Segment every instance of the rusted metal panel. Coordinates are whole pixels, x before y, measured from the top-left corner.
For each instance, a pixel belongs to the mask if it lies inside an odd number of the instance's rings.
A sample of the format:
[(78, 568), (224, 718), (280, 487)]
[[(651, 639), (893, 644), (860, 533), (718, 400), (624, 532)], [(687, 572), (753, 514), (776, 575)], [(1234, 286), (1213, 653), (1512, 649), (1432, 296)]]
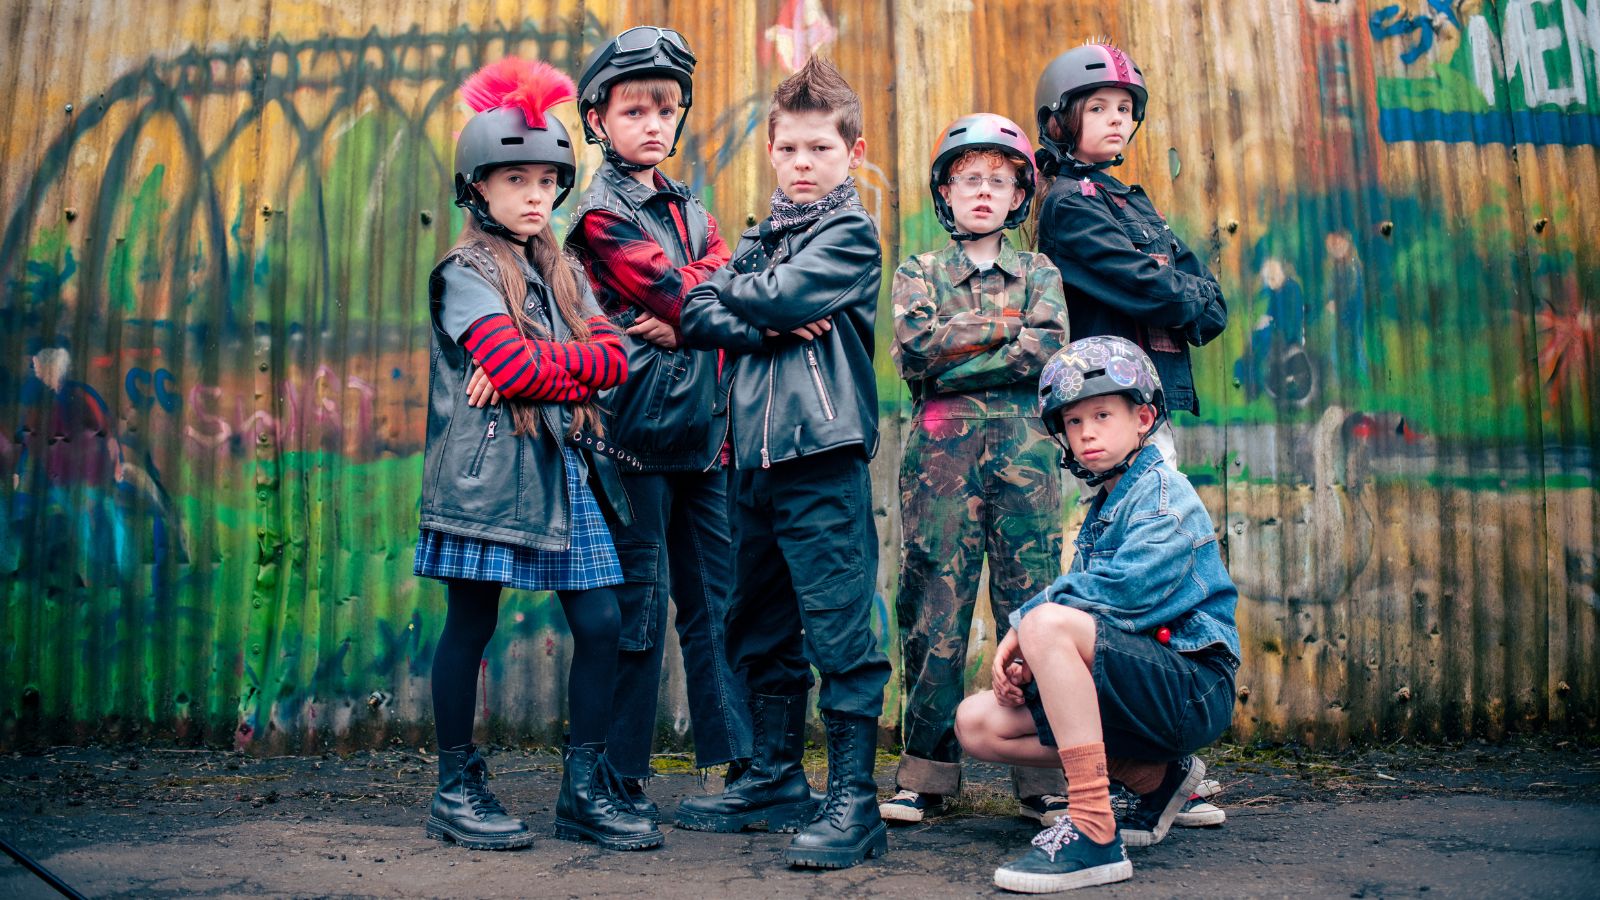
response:
[[(428, 670), (444, 604), (438, 587), (411, 577), (426, 372), (425, 275), (460, 225), (448, 189), (453, 134), (466, 119), (453, 88), (475, 66), (511, 51), (543, 57), (574, 73), (598, 40), (627, 25), (661, 21), (682, 29), (702, 57), (685, 143), (666, 168), (707, 200), (730, 238), (763, 213), (774, 182), (763, 152), (769, 92), (813, 51), (833, 57), (864, 98), (869, 161), (857, 178), (883, 236), (886, 268), (945, 239), (931, 214), (926, 167), (939, 127), (966, 111), (998, 111), (1033, 129), (1033, 78), (1056, 52), (1103, 33), (1128, 48), (1151, 84), (1151, 108), (1125, 168), (1220, 275), (1233, 315), (1228, 333), (1195, 355), (1204, 415), (1178, 421), (1181, 460), (1214, 514), (1239, 585), (1246, 657), (1235, 734), (1337, 743), (1361, 737), (1489, 735), (1544, 726), (1589, 731), (1600, 718), (1600, 504), (1596, 504), (1596, 304), (1600, 302), (1600, 0), (1084, 3), (780, 0), (729, 2), (392, 3), (379, 7), (265, 0), (219, 7), (182, 0), (137, 6), (71, 0), (13, 5), (4, 15), (14, 47), (0, 63), (1, 167), (0, 583), (0, 745), (154, 734), (233, 742), (261, 752), (427, 738)], [(501, 736), (552, 737), (565, 709), (566, 626), (549, 598), (509, 591), (485, 668), (482, 720)], [(893, 596), (900, 538), (895, 485), (908, 399), (888, 360), (885, 326), (877, 357), (885, 443), (873, 469), (881, 542), (879, 640), (894, 654)], [(686, 733), (680, 669), (664, 683), (663, 726)], [(980, 686), (994, 623), (983, 616), (968, 672)]]

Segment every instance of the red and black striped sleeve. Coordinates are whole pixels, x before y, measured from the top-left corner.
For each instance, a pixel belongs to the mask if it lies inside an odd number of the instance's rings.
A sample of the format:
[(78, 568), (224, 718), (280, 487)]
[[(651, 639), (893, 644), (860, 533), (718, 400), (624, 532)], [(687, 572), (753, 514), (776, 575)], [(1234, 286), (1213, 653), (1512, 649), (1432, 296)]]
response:
[(557, 344), (563, 351), (567, 371), (579, 382), (596, 390), (613, 387), (625, 381), (628, 373), (627, 360), (620, 333), (610, 321), (602, 316), (593, 316), (587, 322), (591, 335), (590, 341)]
[(571, 345), (547, 341), (523, 339), (510, 316), (502, 313), (486, 316), (473, 323), (463, 337), (463, 346), (483, 370), (502, 397), (551, 402), (584, 402), (592, 396), (594, 388), (580, 381), (570, 370), (560, 349)]

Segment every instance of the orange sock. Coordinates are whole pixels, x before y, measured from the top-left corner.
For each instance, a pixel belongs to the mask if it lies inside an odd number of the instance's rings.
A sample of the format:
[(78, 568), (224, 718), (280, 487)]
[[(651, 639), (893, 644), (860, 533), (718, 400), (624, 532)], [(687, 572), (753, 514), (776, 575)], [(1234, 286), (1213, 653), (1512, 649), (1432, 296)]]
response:
[(1167, 763), (1142, 761), (1119, 758), (1107, 758), (1108, 774), (1139, 795), (1148, 794), (1158, 789), (1165, 777), (1167, 769)]
[(1081, 834), (1098, 844), (1107, 844), (1116, 836), (1117, 829), (1110, 801), (1105, 751), (1103, 742), (1076, 746), (1058, 750), (1067, 782), (1068, 815), (1072, 823)]

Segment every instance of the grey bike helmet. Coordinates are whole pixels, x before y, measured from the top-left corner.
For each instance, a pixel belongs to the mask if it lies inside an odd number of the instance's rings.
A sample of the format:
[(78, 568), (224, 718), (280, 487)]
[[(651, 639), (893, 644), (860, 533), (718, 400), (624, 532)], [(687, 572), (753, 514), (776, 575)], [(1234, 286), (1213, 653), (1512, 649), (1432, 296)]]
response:
[(1051, 139), (1047, 129), (1049, 119), (1064, 108), (1075, 95), (1105, 87), (1121, 88), (1129, 91), (1133, 99), (1132, 117), (1136, 123), (1135, 132), (1144, 119), (1148, 95), (1142, 72), (1125, 52), (1109, 43), (1092, 42), (1062, 53), (1048, 64), (1037, 82), (1035, 103), (1039, 142), (1038, 167), (1048, 174), (1058, 170), (1063, 162), (1078, 168), (1102, 168), (1123, 163), (1122, 155), (1103, 164), (1088, 164), (1076, 159), (1067, 143)]
[(1126, 471), (1132, 460), (1131, 456), (1109, 471), (1096, 475), (1076, 460), (1070, 446), (1062, 436), (1065, 431), (1063, 411), (1078, 401), (1094, 397), (1121, 394), (1138, 405), (1153, 405), (1156, 415), (1150, 434), (1160, 427), (1166, 416), (1163, 388), (1153, 363), (1145, 352), (1130, 340), (1115, 336), (1093, 336), (1075, 341), (1053, 355), (1042, 372), (1039, 385), (1040, 415), (1047, 432), (1065, 449), (1062, 466), (1092, 486)]
[(560, 207), (576, 180), (576, 158), (571, 140), (560, 120), (546, 114), (551, 107), (576, 98), (572, 80), (544, 63), (509, 57), (478, 71), (462, 85), (462, 96), (477, 113), (461, 131), (456, 147), (454, 179), (457, 205), (470, 211), (486, 231), (505, 237), (514, 237), (490, 216), (486, 203), (475, 186), (494, 168), (519, 164), (547, 164), (556, 168), (559, 189), (552, 208)]
[[(624, 31), (594, 51), (586, 62), (578, 84), (579, 113), (587, 142), (602, 145), (606, 159), (625, 171), (637, 171), (647, 168), (624, 160), (590, 127), (587, 112), (606, 100), (613, 85), (620, 80), (660, 77), (675, 79), (680, 87), (680, 108), (687, 110), (692, 104), (692, 74), (697, 61), (682, 34), (673, 29), (654, 26), (638, 26)], [(687, 115), (680, 116), (668, 156), (674, 155)]]

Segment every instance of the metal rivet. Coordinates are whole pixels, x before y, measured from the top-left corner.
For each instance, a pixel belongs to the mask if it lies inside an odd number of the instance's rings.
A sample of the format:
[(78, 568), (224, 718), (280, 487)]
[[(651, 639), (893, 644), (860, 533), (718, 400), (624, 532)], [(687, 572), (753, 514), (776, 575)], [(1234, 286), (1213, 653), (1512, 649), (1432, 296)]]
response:
[(1239, 224), (1237, 220), (1231, 220), (1226, 223), (1225, 228), (1230, 234), (1236, 233), (1239, 227)]
[(1385, 221), (1380, 224), (1379, 229), (1381, 234), (1386, 237), (1390, 236), (1394, 229), (1394, 223), (1391, 221)]
[(77, 209), (69, 207), (64, 210), (65, 217), (69, 222), (74, 221), (78, 215)]
[(1403, 686), (1396, 691), (1395, 696), (1396, 701), (1402, 703), (1408, 703), (1412, 696), (1411, 689), (1407, 686)]
[(74, 105), (70, 103), (65, 105), (64, 110), (65, 113), (70, 114), (74, 111)]
[(420, 221), (425, 226), (430, 225), (433, 221), (433, 216), (431, 212), (427, 210), (420, 211)]
[(1248, 701), (1251, 694), (1251, 689), (1247, 686), (1242, 686), (1238, 688), (1237, 697), (1242, 702)]
[(1540, 217), (1534, 221), (1533, 225), (1535, 232), (1542, 232), (1549, 224), (1549, 219), (1546, 217)]

